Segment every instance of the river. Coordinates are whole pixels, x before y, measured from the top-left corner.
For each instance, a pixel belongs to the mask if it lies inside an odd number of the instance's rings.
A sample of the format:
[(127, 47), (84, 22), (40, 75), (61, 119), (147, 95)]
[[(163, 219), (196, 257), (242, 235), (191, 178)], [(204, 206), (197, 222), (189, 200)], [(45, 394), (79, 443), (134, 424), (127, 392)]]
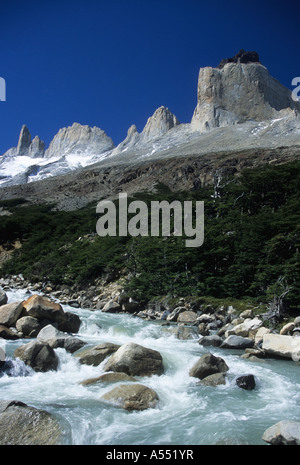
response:
[[(58, 370), (38, 374), (19, 361), (15, 363), (14, 376), (3, 375), (0, 379), (0, 400), (15, 399), (35, 407), (44, 409), (58, 417), (65, 431), (65, 443), (77, 445), (233, 445), (263, 445), (262, 435), (267, 428), (279, 421), (285, 419), (300, 421), (299, 364), (292, 361), (267, 359), (260, 362), (254, 362), (240, 358), (241, 351), (202, 346), (195, 340), (178, 340), (169, 327), (153, 321), (147, 321), (125, 314), (113, 314), (64, 306), (64, 309), (78, 314), (82, 322), (77, 336), (87, 342), (85, 348), (104, 342), (112, 342), (120, 345), (130, 341), (159, 351), (163, 358), (165, 372), (162, 376), (139, 377), (139, 382), (156, 390), (160, 400), (157, 408), (136, 412), (129, 412), (104, 403), (100, 399), (102, 394), (112, 389), (116, 385), (98, 384), (84, 386), (79, 383), (85, 379), (98, 376), (102, 373), (105, 361), (97, 367), (81, 365), (76, 357), (61, 348), (55, 349), (59, 359)], [(189, 370), (202, 354), (207, 352), (222, 357), (229, 367), (226, 384), (214, 387), (196, 385), (198, 380), (189, 376)], [(239, 388), (235, 381), (237, 377), (252, 372), (256, 382), (256, 389), (249, 391)], [(7, 359), (13, 359), (14, 349), (30, 340), (23, 339), (12, 341), (1, 340), (0, 346), (6, 353)], [(23, 290), (8, 291), (9, 302), (27, 299)]]

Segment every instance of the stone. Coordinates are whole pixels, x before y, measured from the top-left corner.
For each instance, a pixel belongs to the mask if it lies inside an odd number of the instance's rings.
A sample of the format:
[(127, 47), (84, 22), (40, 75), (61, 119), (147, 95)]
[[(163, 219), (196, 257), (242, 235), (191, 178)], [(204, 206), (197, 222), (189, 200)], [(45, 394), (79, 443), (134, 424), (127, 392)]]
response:
[(111, 313), (120, 312), (122, 309), (121, 305), (113, 300), (110, 300), (110, 301), (106, 303), (102, 309), (103, 312), (107, 312)]
[(0, 401), (0, 445), (59, 445), (63, 443), (63, 433), (60, 425), (54, 416), (46, 411), (29, 406), (24, 403), (19, 401), (12, 400), (10, 401)]
[(187, 311), (182, 312), (178, 315), (177, 322), (192, 323), (194, 323), (197, 319), (197, 315), (195, 312), (186, 310)]
[(27, 316), (32, 316), (39, 320), (43, 320), (45, 319), (56, 325), (59, 330), (67, 332), (74, 332), (74, 333), (78, 331), (81, 323), (80, 319), (77, 315), (70, 312), (65, 312), (60, 304), (52, 301), (47, 297), (35, 294), (22, 303), (25, 310)]
[(193, 366), (190, 370), (189, 375), (197, 378), (202, 379), (208, 376), (216, 373), (220, 373), (227, 372), (229, 368), (226, 363), (221, 357), (217, 357), (212, 354), (208, 353), (203, 355)]
[(65, 310), (64, 314), (64, 318), (62, 321), (58, 322), (58, 328), (62, 331), (72, 333), (77, 333), (79, 330), (81, 323), (80, 317), (76, 314)]
[(241, 312), (239, 316), (244, 319), (253, 318), (253, 311), (251, 309), (247, 309), (242, 312)]
[(262, 325), (257, 331), (254, 338), (255, 344), (258, 345), (262, 342), (264, 334), (266, 334), (270, 333), (270, 329), (263, 326)]
[(68, 352), (72, 353), (78, 350), (83, 347), (86, 343), (80, 339), (72, 336), (70, 334), (61, 331), (54, 327), (53, 325), (49, 324), (40, 330), (37, 336), (37, 340), (49, 344), (53, 349), (58, 347), (65, 348)]
[(9, 328), (7, 326), (1, 325), (0, 326), (0, 338), (1, 338), (9, 340), (14, 340), (19, 338), (18, 335)]
[(291, 334), (296, 325), (295, 324), (294, 322), (290, 322), (290, 323), (285, 324), (281, 329), (279, 334), (282, 335), (287, 335)]
[(66, 319), (65, 314), (61, 305), (52, 301), (47, 297), (35, 294), (30, 296), (27, 300), (23, 302), (23, 306), (25, 310), (27, 315), (37, 318), (38, 320), (45, 319), (58, 323), (63, 321)]
[(110, 373), (105, 373), (99, 376), (94, 378), (90, 378), (81, 382), (80, 384), (83, 385), (87, 385), (99, 383), (114, 383), (122, 381), (129, 381), (133, 382), (137, 381), (135, 378), (124, 373), (118, 372), (120, 373), (112, 372), (108, 372)]
[(263, 324), (263, 323), (260, 319), (256, 318), (252, 319), (248, 318), (241, 323), (235, 326), (233, 329), (234, 332), (237, 336), (248, 337), (250, 332), (255, 331), (257, 331)]
[(7, 304), (8, 300), (8, 298), (6, 292), (4, 290), (0, 289), (0, 307), (6, 304)]
[(131, 384), (133, 385), (124, 384), (116, 387), (110, 391), (101, 396), (101, 399), (107, 401), (117, 407), (120, 407), (126, 410), (131, 411), (136, 410), (141, 411), (150, 408), (154, 408), (158, 405), (159, 398), (156, 392), (148, 387), (141, 384)]
[(22, 302), (14, 302), (12, 303), (6, 304), (1, 306), (0, 309), (0, 324), (9, 327), (14, 325), (19, 317), (23, 309), (23, 307)]
[(248, 390), (254, 390), (256, 385), (254, 376), (251, 374), (246, 374), (248, 375), (243, 375), (236, 378), (236, 382), (237, 386), (243, 389)]
[(177, 321), (179, 314), (186, 311), (187, 310), (186, 307), (180, 306), (178, 307), (176, 307), (167, 317), (167, 321), (169, 321), (173, 322)]
[(164, 370), (162, 357), (159, 352), (131, 342), (129, 342), (121, 346), (109, 359), (105, 365), (104, 371), (108, 371), (123, 372), (129, 375), (136, 376), (142, 376), (161, 375)]
[(207, 376), (197, 383), (197, 385), (213, 386), (222, 385), (226, 384), (226, 373), (222, 373), (224, 372), (220, 373), (215, 373), (208, 376)]
[(300, 337), (295, 336), (283, 335), (271, 333), (268, 333), (263, 336), (262, 348), (266, 354), (270, 356), (291, 359), (299, 362), (300, 356)]
[(253, 347), (254, 343), (253, 339), (252, 339), (245, 337), (234, 335), (230, 335), (223, 341), (220, 347), (222, 348), (235, 349), (244, 349)]
[(15, 350), (14, 355), (16, 358), (20, 358), (24, 363), (32, 368), (37, 372), (45, 372), (51, 370), (56, 370), (58, 366), (58, 358), (54, 351), (52, 347), (46, 343), (35, 340), (19, 347)]
[(214, 335), (210, 335), (204, 336), (199, 340), (199, 344), (200, 344), (206, 347), (209, 346), (219, 347), (222, 344), (223, 340), (221, 337), (215, 334)]
[(88, 348), (75, 355), (78, 357), (80, 363), (87, 365), (97, 366), (107, 357), (118, 350), (121, 346), (111, 343), (107, 342), (107, 343), (100, 344), (90, 348)]
[(173, 331), (176, 337), (181, 340), (187, 340), (194, 339), (198, 338), (198, 333), (197, 328), (193, 327), (185, 326), (177, 326)]
[(262, 439), (266, 442), (272, 445), (300, 445), (300, 422), (295, 421), (291, 420), (282, 420), (268, 428), (263, 434)]
[(20, 318), (19, 318), (16, 323), (16, 329), (20, 332), (26, 337), (26, 336), (35, 337), (37, 336), (42, 327), (40, 323), (36, 318), (29, 316), (25, 316)]
[(203, 315), (199, 315), (201, 316), (197, 318), (197, 321), (200, 323), (198, 324), (203, 323), (207, 324), (213, 321), (214, 321), (214, 317), (212, 315), (208, 314), (201, 314)]

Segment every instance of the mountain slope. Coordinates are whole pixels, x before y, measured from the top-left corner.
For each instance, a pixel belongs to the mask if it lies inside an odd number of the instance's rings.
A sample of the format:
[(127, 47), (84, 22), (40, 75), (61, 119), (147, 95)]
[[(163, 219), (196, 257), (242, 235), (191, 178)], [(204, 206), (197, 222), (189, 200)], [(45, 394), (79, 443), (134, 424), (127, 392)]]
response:
[[(110, 182), (117, 185), (117, 181), (112, 178), (115, 167), (137, 168), (139, 164), (155, 162), (183, 156), (208, 157), (220, 153), (232, 154), (234, 158), (240, 151), (277, 149), (281, 147), (300, 147), (300, 103), (293, 101), (290, 90), (286, 88), (269, 74), (267, 68), (262, 65), (256, 52), (246, 52), (241, 50), (236, 56), (221, 61), (217, 68), (208, 67), (200, 68), (197, 93), (197, 104), (190, 123), (181, 124), (168, 108), (162, 106), (148, 119), (142, 132), (139, 134), (134, 124), (129, 128), (126, 138), (116, 147), (111, 139), (99, 128), (92, 128), (75, 123), (70, 127), (61, 129), (52, 140), (47, 150), (37, 136), (32, 140), (26, 125), (22, 127), (17, 148), (9, 149), (0, 159), (0, 198), (15, 196), (20, 193), (39, 192), (42, 197), (43, 188), (34, 186), (22, 189), (16, 186), (50, 178), (63, 189), (65, 185), (72, 181), (72, 173), (76, 173), (76, 177), (86, 176), (87, 169), (96, 176), (99, 170), (109, 173)], [(57, 181), (53, 178), (68, 175), (70, 180), (63, 177)], [(87, 184), (87, 198), (90, 198), (89, 188)], [(99, 187), (98, 197), (104, 193)], [(47, 182), (44, 189), (46, 193), (49, 189)], [(299, 153), (294, 149), (293, 154)]]

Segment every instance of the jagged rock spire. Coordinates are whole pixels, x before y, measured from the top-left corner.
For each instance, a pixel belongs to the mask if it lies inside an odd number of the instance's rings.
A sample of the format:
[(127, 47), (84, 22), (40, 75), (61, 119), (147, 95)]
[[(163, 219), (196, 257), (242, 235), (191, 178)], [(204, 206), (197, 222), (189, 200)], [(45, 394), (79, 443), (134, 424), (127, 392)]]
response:
[(222, 60), (217, 68), (208, 67), (200, 68), (198, 81), (197, 98), (197, 105), (192, 120), (193, 129), (204, 131), (218, 127), (222, 127), (249, 121), (262, 121), (279, 118), (290, 112), (300, 109), (299, 103), (295, 103), (292, 98), (291, 91), (270, 75), (266, 67), (258, 62), (259, 58), (257, 52), (246, 52), (242, 50), (232, 58)]
[(22, 155), (27, 154), (31, 143), (31, 135), (26, 125), (24, 124), (21, 129), (21, 131), (19, 137), (17, 148), (17, 153), (18, 155)]

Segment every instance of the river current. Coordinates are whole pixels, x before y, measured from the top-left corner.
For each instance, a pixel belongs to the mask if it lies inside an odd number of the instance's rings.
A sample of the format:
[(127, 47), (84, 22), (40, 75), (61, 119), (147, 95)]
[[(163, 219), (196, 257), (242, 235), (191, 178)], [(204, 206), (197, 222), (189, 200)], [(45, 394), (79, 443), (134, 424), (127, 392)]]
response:
[[(84, 348), (106, 342), (111, 342), (120, 345), (130, 341), (158, 351), (162, 354), (165, 370), (162, 376), (138, 377), (138, 381), (155, 390), (160, 398), (158, 407), (143, 411), (129, 412), (104, 403), (100, 399), (101, 395), (113, 388), (115, 384), (96, 384), (85, 386), (79, 384), (85, 379), (99, 376), (103, 371), (104, 362), (96, 367), (81, 365), (76, 357), (61, 348), (55, 349), (59, 359), (58, 370), (38, 374), (19, 361), (14, 361), (13, 376), (3, 375), (0, 379), (0, 400), (13, 399), (22, 401), (29, 405), (47, 410), (59, 419), (65, 432), (65, 443), (77, 445), (259, 445), (267, 444), (261, 439), (264, 431), (276, 422), (286, 419), (300, 421), (299, 364), (293, 361), (265, 359), (258, 363), (240, 358), (242, 351), (200, 346), (197, 340), (178, 340), (170, 327), (125, 314), (113, 314), (64, 306), (64, 309), (78, 314), (82, 322), (77, 336), (88, 343)], [(214, 387), (197, 385), (198, 380), (189, 376), (189, 370), (201, 355), (208, 352), (223, 358), (229, 367), (226, 379), (226, 384)], [(253, 374), (256, 382), (255, 390), (249, 391), (239, 388), (235, 381), (237, 377), (249, 373)], [(0, 340), (0, 346), (6, 353), (7, 359), (13, 359), (15, 348), (31, 340), (22, 339), (14, 341)], [(25, 290), (8, 291), (9, 302), (26, 299)]]

